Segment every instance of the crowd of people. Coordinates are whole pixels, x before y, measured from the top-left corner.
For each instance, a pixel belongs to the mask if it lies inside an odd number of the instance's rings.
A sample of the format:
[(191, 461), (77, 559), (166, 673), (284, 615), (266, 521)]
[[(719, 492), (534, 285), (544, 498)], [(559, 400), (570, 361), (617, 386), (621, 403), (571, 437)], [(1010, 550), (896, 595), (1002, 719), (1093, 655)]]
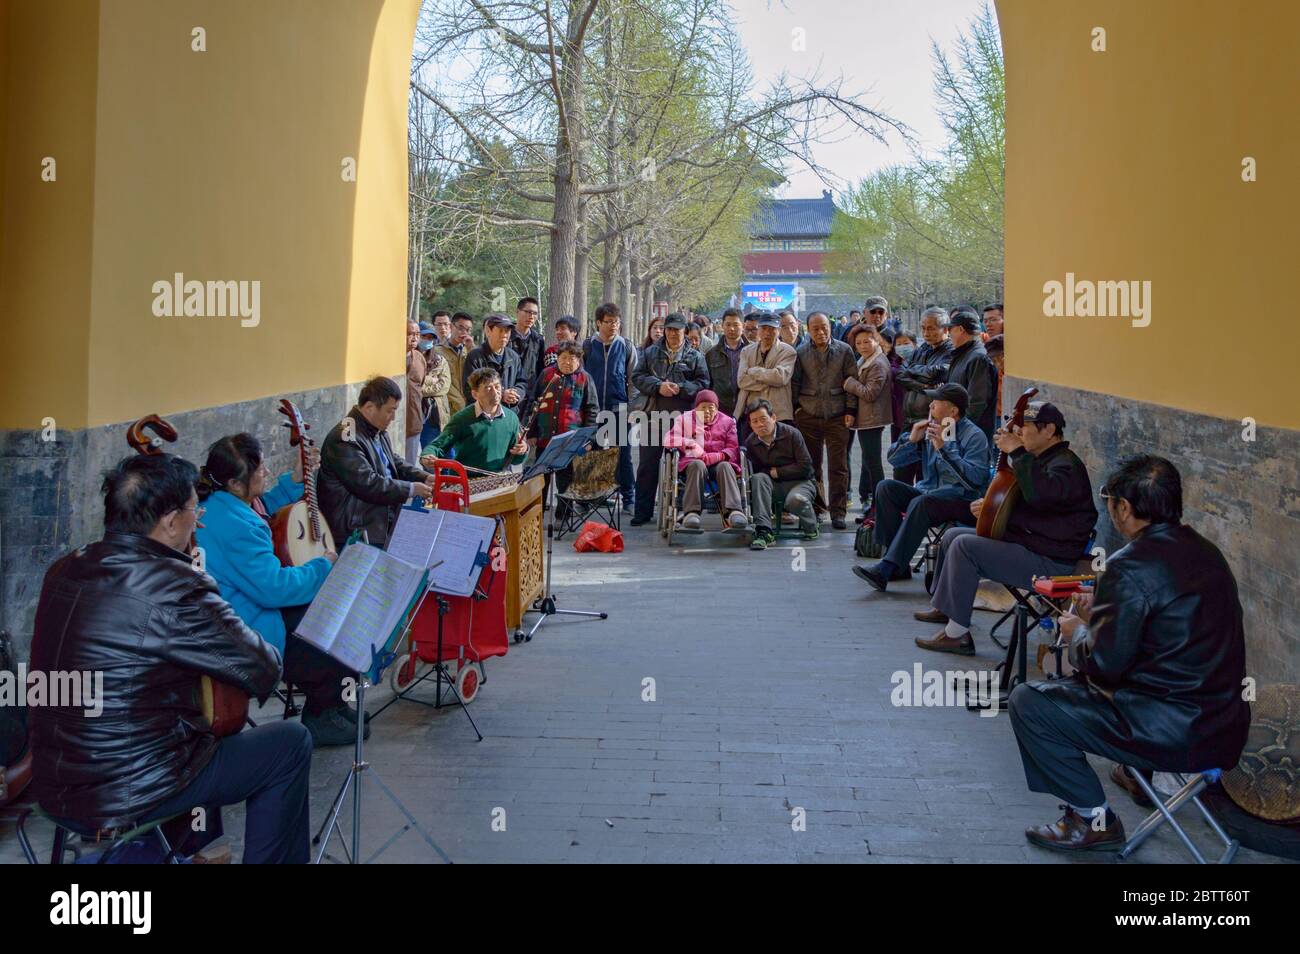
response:
[[(409, 323), (406, 385), (382, 375), (366, 382), (349, 414), (331, 429), (315, 454), (276, 478), (252, 434), (226, 436), (209, 447), (202, 468), (165, 452), (125, 458), (103, 478), (104, 538), (60, 558), (46, 574), (36, 617), (31, 666), (36, 670), (104, 672), (105, 719), (87, 720), (74, 710), (50, 706), (33, 712), (34, 790), (44, 810), (83, 836), (100, 840), (195, 808), (247, 802), (244, 862), (301, 862), (308, 854), (308, 780), (313, 747), (349, 744), (368, 720), (346, 703), (348, 673), (294, 632), (338, 556), (332, 547), (299, 566), (282, 565), (266, 514), (302, 497), (313, 476), (322, 516), (339, 548), (358, 538), (384, 547), (404, 502), (432, 497), (435, 461), (453, 456), (465, 466), (496, 473), (522, 461), (556, 436), (631, 404), (673, 419), (659, 441), (651, 427), (636, 440), (620, 440), (617, 482), (636, 526), (653, 518), (664, 451), (679, 453), (683, 527), (699, 528), (709, 483), (726, 526), (749, 533), (755, 551), (772, 546), (785, 518), (804, 541), (818, 538), (823, 516), (847, 530), (849, 458), (856, 443), (862, 456), (858, 503), (882, 557), (853, 571), (876, 591), (909, 579), (912, 556), (928, 533), (942, 536), (930, 603), (915, 618), (943, 629), (915, 640), (923, 651), (973, 655), (971, 614), (981, 579), (1027, 589), (1035, 576), (1067, 575), (1088, 551), (1099, 513), (1087, 467), (1068, 445), (1066, 416), (1052, 403), (1031, 404), (1015, 427), (1001, 422), (1002, 306), (925, 309), (916, 337), (900, 326), (882, 297), (870, 297), (861, 312), (839, 317), (728, 310), (717, 320), (677, 313), (655, 320), (639, 348), (622, 335), (618, 306), (599, 305), (589, 337), (571, 317), (557, 318), (550, 347), (540, 332), (538, 302), (521, 298), (514, 316), (489, 314), (476, 344), (470, 315), (438, 312), (429, 324)], [(1059, 621), (1077, 676), (1015, 688), (1008, 705), (1029, 788), (1063, 800), (1061, 820), (1026, 831), (1035, 844), (1062, 850), (1114, 850), (1125, 837), (1085, 754), (1113, 759), (1117, 785), (1141, 796), (1130, 772), (1198, 771), (1233, 766), (1244, 744), (1251, 714), (1242, 697), (1244, 638), (1236, 581), (1218, 548), (1184, 524), (1181, 474), (1167, 459), (1145, 455), (1125, 461), (1105, 480), (1101, 494), (1111, 525), (1128, 541), (1097, 579), (1095, 598), (1081, 598)], [(220, 739), (204, 726), (194, 684), (199, 673), (264, 699), (284, 675), (307, 693), (302, 722), (273, 720)], [(1014, 473), (1021, 496), (998, 534), (976, 533), (997, 449)], [(406, 447), (400, 456), (387, 435), (402, 412)], [(196, 573), (189, 550), (196, 541), (206, 558)], [(882, 473), (886, 428), (891, 478)], [(750, 499), (740, 489), (746, 461)]]

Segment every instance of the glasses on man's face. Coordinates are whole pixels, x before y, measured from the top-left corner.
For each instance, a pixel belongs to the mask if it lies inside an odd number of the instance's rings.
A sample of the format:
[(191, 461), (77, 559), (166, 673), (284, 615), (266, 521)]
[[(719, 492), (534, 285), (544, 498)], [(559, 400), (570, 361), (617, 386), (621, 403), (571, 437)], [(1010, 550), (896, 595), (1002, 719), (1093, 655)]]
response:
[(540, 314), (538, 310), (530, 310), (526, 309), (522, 310), (521, 314), (529, 316), (536, 317)]
[(184, 507), (178, 508), (179, 511), (190, 512), (194, 512), (196, 520), (201, 518), (206, 511), (206, 507), (202, 506), (196, 506), (194, 507)]

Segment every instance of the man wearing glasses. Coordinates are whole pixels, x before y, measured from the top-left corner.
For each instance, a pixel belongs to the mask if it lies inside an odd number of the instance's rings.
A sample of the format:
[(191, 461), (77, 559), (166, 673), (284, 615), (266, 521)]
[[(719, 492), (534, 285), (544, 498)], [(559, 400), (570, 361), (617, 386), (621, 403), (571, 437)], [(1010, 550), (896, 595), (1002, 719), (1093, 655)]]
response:
[[(934, 637), (914, 640), (921, 649), (972, 656), (976, 653), (970, 629), (973, 604), (980, 579), (988, 579), (1027, 590), (1034, 576), (1071, 575), (1084, 552), (1099, 517), (1086, 467), (1064, 439), (1065, 418), (1051, 403), (1036, 403), (1025, 410), (1024, 426), (1013, 432), (1001, 428), (995, 433), (994, 444), (1008, 455), (1022, 497), (1010, 516), (1002, 539), (979, 537), (973, 527), (955, 527), (944, 534), (930, 611), (914, 614), (920, 622), (945, 624)], [(977, 519), (985, 499), (972, 501), (971, 511)]]
[(533, 391), (542, 371), (546, 342), (544, 336), (536, 328), (540, 312), (539, 305), (535, 298), (525, 297), (518, 301), (516, 309), (515, 329), (510, 344), (520, 360), (520, 383), (523, 388), (520, 402), (514, 408), (523, 420), (527, 418)]
[(882, 296), (872, 296), (865, 301), (864, 305), (865, 317), (879, 331), (889, 331), (895, 335), (900, 330), (901, 324), (898, 319), (889, 317), (888, 301)]
[(270, 694), (281, 674), (281, 654), (238, 618), (210, 575), (196, 570), (188, 550), (200, 512), (195, 465), (173, 455), (159, 454), (125, 458), (103, 478), (105, 537), (60, 559), (46, 573), (36, 615), (31, 663), (32, 671), (103, 674), (98, 718), (73, 705), (40, 706), (31, 710), (35, 794), (43, 810), (91, 840), (110, 839), (141, 822), (190, 813), (197, 806), (223, 806), (247, 801), (244, 863), (300, 863), (308, 861), (308, 786), (312, 741), (307, 728), (294, 721), (275, 720), (220, 740), (205, 729), (200, 706), (199, 676), (206, 675), (258, 698)]

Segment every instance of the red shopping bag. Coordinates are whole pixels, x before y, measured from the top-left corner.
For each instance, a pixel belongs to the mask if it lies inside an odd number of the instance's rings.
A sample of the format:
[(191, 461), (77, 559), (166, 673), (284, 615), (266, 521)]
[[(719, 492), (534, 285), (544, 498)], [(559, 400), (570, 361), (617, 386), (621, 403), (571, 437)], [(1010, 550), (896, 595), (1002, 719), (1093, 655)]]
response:
[(596, 551), (610, 553), (622, 553), (624, 548), (622, 533), (605, 524), (594, 521), (588, 521), (583, 524), (574, 543), (575, 550), (579, 552), (587, 552)]

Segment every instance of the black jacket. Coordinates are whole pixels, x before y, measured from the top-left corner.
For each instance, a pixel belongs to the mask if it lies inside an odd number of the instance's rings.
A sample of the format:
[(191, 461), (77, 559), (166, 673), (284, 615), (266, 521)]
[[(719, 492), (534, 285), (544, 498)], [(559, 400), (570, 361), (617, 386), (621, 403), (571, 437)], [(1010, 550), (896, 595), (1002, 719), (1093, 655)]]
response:
[(771, 446), (764, 441), (752, 430), (743, 445), (751, 460), (754, 473), (768, 474), (772, 468), (777, 468), (777, 481), (811, 480), (814, 476), (813, 462), (802, 435), (795, 427), (777, 421), (775, 434)]
[(469, 379), (473, 372), (483, 367), (491, 367), (500, 374), (503, 391), (513, 388), (520, 393), (520, 402), (511, 408), (518, 414), (529, 400), (529, 390), (531, 382), (524, 378), (518, 352), (508, 343), (500, 355), (494, 355), (486, 342), (475, 347), (466, 355), (462, 371), (461, 385), (467, 406), (475, 401), (469, 386)]
[[(709, 375), (703, 354), (685, 341), (676, 360), (670, 362), (665, 342), (661, 340), (644, 349), (633, 375), (633, 384), (646, 397), (645, 410), (651, 412), (656, 410), (681, 412), (692, 410), (695, 394), (709, 386)], [(681, 385), (680, 393), (670, 397), (659, 394), (658, 388), (663, 381)]]
[(946, 381), (952, 358), (953, 347), (951, 341), (946, 338), (935, 347), (921, 341), (910, 361), (895, 373), (895, 378), (905, 391), (903, 403), (904, 429), (910, 428), (913, 424), (928, 417), (931, 399), (924, 395), (923, 390), (931, 389)]
[[(354, 530), (366, 530), (368, 543), (383, 548), (386, 543), (398, 510), (411, 496), (411, 484), (424, 481), (428, 475), (421, 469), (408, 464), (394, 453), (386, 432), (381, 432), (366, 420), (355, 406), (344, 420), (331, 429), (321, 445), (321, 463), (317, 480), (317, 495), (321, 510), (329, 526), (336, 545), (341, 548)], [(345, 423), (352, 420), (350, 440), (344, 437)], [(382, 462), (386, 456), (391, 466), (386, 468)]]
[(856, 414), (858, 401), (856, 395), (844, 389), (845, 379), (857, 377), (857, 361), (852, 349), (842, 341), (830, 340), (825, 351), (818, 350), (810, 338), (798, 350), (791, 383), (791, 395), (796, 414), (800, 411), (815, 418), (825, 420), (840, 418), (849, 413)]
[[(734, 368), (726, 352), (725, 337), (705, 354), (706, 366), (709, 373), (710, 387), (719, 397), (718, 409), (729, 415), (734, 408), (738, 397), (738, 388), (736, 378), (738, 363)], [(742, 337), (737, 355), (749, 344)]]
[(965, 416), (984, 431), (986, 437), (992, 437), (996, 422), (996, 386), (997, 374), (996, 367), (988, 357), (983, 344), (978, 337), (951, 351), (951, 361), (946, 382), (961, 385), (968, 393), (968, 406)]
[(101, 540), (61, 558), (47, 571), (38, 603), (31, 657), (31, 671), (103, 673), (102, 712), (92, 718), (82, 709), (42, 706), (31, 709), (35, 794), (42, 808), (54, 816), (94, 827), (111, 828), (128, 824), (188, 785), (210, 760), (217, 742), (202, 721), (200, 678), (204, 674), (263, 698), (277, 685), (282, 667), (279, 653), (237, 617), (211, 577), (194, 569), (189, 556), (142, 535), (110, 532)]
[(1021, 496), (1020, 502), (1012, 509), (1002, 540), (1019, 544), (1037, 554), (1064, 561), (1074, 561), (1082, 558), (1096, 524), (1098, 514), (1087, 469), (1081, 459), (1069, 449), (1069, 441), (1061, 441), (1036, 457), (1023, 450), (1015, 451), (1010, 458)]
[(508, 347), (516, 353), (520, 360), (520, 382), (524, 388), (524, 399), (514, 408), (522, 420), (527, 416), (528, 408), (531, 404), (531, 396), (535, 390), (543, 369), (544, 354), (546, 349), (546, 340), (534, 324), (527, 335), (521, 335), (516, 332), (512, 334)]
[(1164, 771), (1186, 772), (1235, 767), (1246, 742), (1251, 716), (1242, 692), (1246, 673), (1243, 617), (1234, 575), (1218, 548), (1188, 526), (1179, 524), (1152, 524), (1110, 558), (1099, 582), (1087, 634), (1079, 633), (1070, 653), (1078, 671), (1072, 678), (1035, 685), (1082, 727)]

